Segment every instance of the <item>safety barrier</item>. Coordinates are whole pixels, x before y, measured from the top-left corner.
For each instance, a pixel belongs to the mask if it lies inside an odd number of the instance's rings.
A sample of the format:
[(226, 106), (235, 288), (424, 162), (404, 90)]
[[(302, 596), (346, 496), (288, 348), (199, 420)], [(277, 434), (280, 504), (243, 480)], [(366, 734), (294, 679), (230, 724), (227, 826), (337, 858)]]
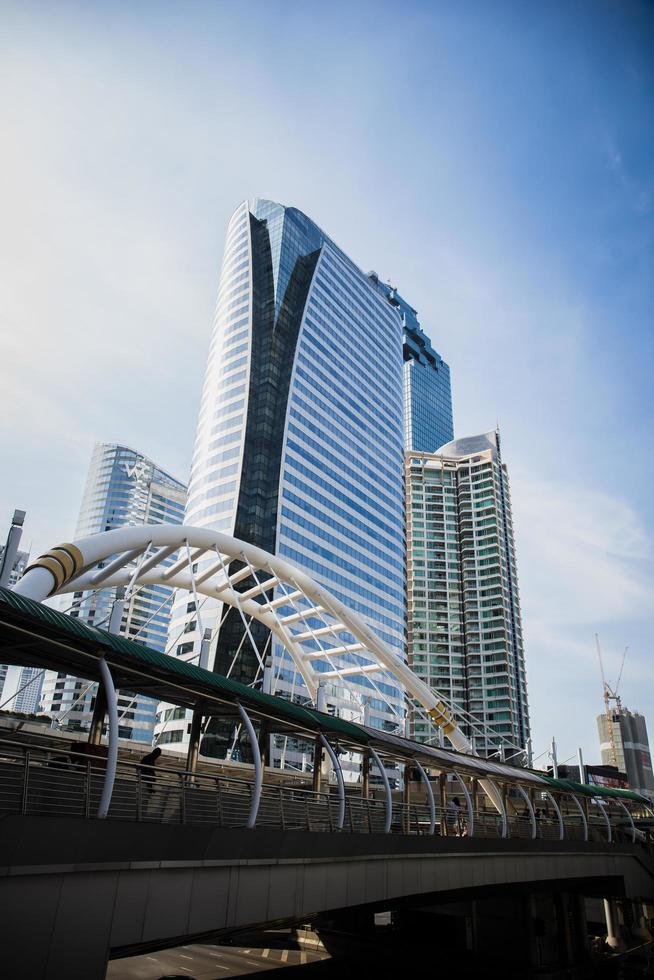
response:
[[(342, 824), (339, 798), (333, 791), (316, 792), (299, 785), (262, 784), (254, 826), (259, 829), (299, 830), (312, 832), (383, 833), (489, 838), (562, 839), (601, 841), (635, 840), (636, 833), (629, 809), (621, 803), (579, 799), (571, 794), (527, 791), (506, 786), (504, 813), (497, 812), (481, 793), (471, 795), (458, 774), (458, 782), (449, 784), (432, 808), (425, 801), (399, 802), (387, 799), (366, 798), (347, 791)], [(252, 811), (254, 782), (227, 774), (212, 775), (159, 766), (153, 769), (119, 759), (108, 819), (224, 827), (246, 827)], [(94, 818), (98, 812), (107, 762), (100, 756), (89, 756), (88, 751), (60, 750), (0, 738), (0, 815), (11, 813), (26, 815)]]

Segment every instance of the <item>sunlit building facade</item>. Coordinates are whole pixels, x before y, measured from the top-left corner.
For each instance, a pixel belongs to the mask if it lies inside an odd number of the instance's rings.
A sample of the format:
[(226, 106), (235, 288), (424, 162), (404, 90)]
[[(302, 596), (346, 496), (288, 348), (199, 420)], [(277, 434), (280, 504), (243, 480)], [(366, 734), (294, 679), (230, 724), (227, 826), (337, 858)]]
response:
[[(403, 465), (402, 324), (398, 311), (368, 278), (308, 217), (293, 208), (258, 199), (241, 204), (230, 219), (193, 459), (186, 523), (228, 532), (297, 563), (360, 614), (403, 656), (405, 649), (405, 599), (402, 472)], [(177, 598), (171, 625), (174, 650), (181, 656), (196, 656), (204, 629), (212, 628), (212, 668), (246, 683), (261, 683), (260, 666), (237, 610), (222, 610), (219, 601), (204, 600), (198, 615), (188, 615), (188, 593)], [(366, 701), (371, 725), (395, 727), (404, 714), (402, 690), (386, 675), (375, 690), (366, 676), (354, 677), (348, 691), (333, 682), (326, 687), (329, 709), (359, 719)], [(273, 653), (273, 691), (288, 697), (303, 697), (303, 684), (290, 659), (262, 625), (253, 622), (249, 628), (263, 658)], [(180, 741), (188, 719), (168, 719), (163, 741)]]
[[(530, 731), (521, 618), (508, 475), (501, 458), (499, 433), (493, 432), (454, 441), (431, 453), (406, 452), (409, 662), (415, 672), (454, 706), (463, 730), (481, 754), (504, 753), (507, 757), (526, 747)], [(421, 741), (431, 734), (423, 720), (416, 717), (411, 722), (414, 737)]]
[[(101, 443), (94, 447), (75, 534), (76, 538), (132, 525), (165, 523), (182, 524), (186, 499), (186, 487), (144, 455), (124, 445)], [(120, 634), (163, 652), (166, 648), (173, 590), (159, 585), (146, 585), (138, 588), (126, 601), (120, 626)], [(47, 672), (41, 696), (41, 709), (61, 721), (62, 727), (84, 731), (90, 726), (96, 686), (66, 675)], [(139, 695), (136, 699), (129, 691), (120, 690), (119, 695), (119, 737), (148, 743), (152, 741), (157, 702)], [(97, 592), (76, 592), (63, 598), (61, 607), (87, 624), (107, 628), (116, 597), (116, 589), (104, 589)]]

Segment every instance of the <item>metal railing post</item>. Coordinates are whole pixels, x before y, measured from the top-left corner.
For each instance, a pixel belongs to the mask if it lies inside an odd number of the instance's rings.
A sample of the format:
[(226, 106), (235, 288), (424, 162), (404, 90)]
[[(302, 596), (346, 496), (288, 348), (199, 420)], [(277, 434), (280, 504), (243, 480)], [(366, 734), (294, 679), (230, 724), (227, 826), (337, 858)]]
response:
[(29, 777), (30, 754), (29, 750), (25, 753), (24, 760), (24, 770), (21, 803), (21, 815), (25, 816), (27, 812)]
[(222, 799), (221, 782), (219, 778), (216, 779), (217, 795), (217, 808), (218, 826), (222, 828), (224, 824), (224, 820)]
[(87, 758), (86, 765), (86, 769), (84, 778), (85, 780), (85, 789), (84, 814), (86, 819), (90, 819), (91, 801), (91, 760)]
[(137, 821), (142, 821), (143, 817), (143, 791), (140, 766), (137, 770), (136, 796), (137, 810)]
[(281, 785), (278, 787), (279, 793), (280, 807), (280, 811), (281, 829), (284, 830), (286, 829), (285, 816), (283, 794), (283, 788)]
[(180, 822), (183, 826), (186, 822), (186, 810), (185, 787), (185, 778), (184, 773), (179, 773), (180, 797)]
[(404, 766), (403, 799), (402, 830), (406, 835), (410, 834), (411, 808), (410, 778), (411, 772), (411, 765), (406, 762)]

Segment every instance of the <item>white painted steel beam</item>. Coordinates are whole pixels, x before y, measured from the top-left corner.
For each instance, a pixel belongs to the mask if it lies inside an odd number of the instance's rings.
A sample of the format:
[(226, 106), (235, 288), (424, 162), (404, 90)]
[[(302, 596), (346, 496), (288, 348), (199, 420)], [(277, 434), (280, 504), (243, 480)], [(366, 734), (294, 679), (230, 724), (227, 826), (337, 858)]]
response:
[(256, 825), (256, 821), (260, 804), (263, 778), (263, 769), (259, 743), (251, 720), (244, 707), (239, 703), (238, 708), (241, 719), (246, 729), (250, 741), (253, 754), (255, 775), (250, 808), (247, 824), (248, 829), (254, 829)]
[(372, 758), (376, 763), (383, 780), (385, 792), (385, 803), (386, 807), (385, 818), (385, 826), (384, 831), (386, 834), (390, 833), (392, 824), (392, 795), (389, 780), (384, 766), (378, 754), (375, 749), (369, 746), (369, 751)]
[(344, 654), (363, 651), (365, 649), (363, 643), (355, 643), (339, 647), (326, 647), (318, 651), (310, 651), (303, 654), (305, 659), (310, 661), (314, 660), (343, 655)]
[(369, 673), (378, 672), (384, 669), (378, 664), (368, 664), (366, 665), (360, 665), (344, 668), (340, 670), (333, 670), (319, 673), (322, 680), (342, 677), (362, 675)]
[(106, 696), (106, 711), (108, 722), (108, 754), (102, 791), (97, 813), (97, 818), (102, 819), (106, 818), (111, 801), (117, 768), (118, 748), (118, 709), (116, 692), (111, 673), (105, 659), (101, 658), (98, 663)]
[(338, 789), (339, 803), (339, 807), (337, 823), (337, 830), (343, 830), (345, 815), (345, 796), (344, 779), (341, 765), (335, 752), (326, 737), (321, 732), (319, 739), (329, 756), (336, 776)]
[(343, 623), (335, 623), (335, 624), (299, 633), (293, 635), (296, 642), (301, 642), (325, 635), (332, 635), (336, 632), (346, 629)]
[(317, 615), (323, 611), (322, 606), (315, 606), (307, 609), (281, 618), (281, 622), (285, 626), (298, 622), (305, 618), (312, 616)]

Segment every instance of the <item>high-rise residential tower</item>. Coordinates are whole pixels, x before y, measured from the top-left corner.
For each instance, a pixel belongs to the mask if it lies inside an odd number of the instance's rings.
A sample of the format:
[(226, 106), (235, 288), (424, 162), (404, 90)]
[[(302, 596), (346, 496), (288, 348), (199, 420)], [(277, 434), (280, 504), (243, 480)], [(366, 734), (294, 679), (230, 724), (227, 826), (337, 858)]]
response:
[(429, 338), (422, 329), (416, 310), (390, 284), (382, 282), (375, 272), (369, 272), (369, 278), (399, 312), (402, 322), (403, 332), (404, 430), (405, 449), (432, 452), (454, 438), (450, 371), (449, 366), (434, 349)]
[[(141, 453), (122, 445), (100, 443), (94, 447), (75, 534), (76, 538), (131, 525), (163, 523), (182, 524), (186, 499), (186, 487)], [(120, 627), (121, 635), (136, 639), (160, 651), (165, 651), (173, 593), (171, 589), (156, 585), (142, 586), (126, 601)], [(41, 709), (62, 721), (62, 726), (78, 730), (89, 728), (95, 695), (95, 686), (65, 675), (47, 672), (41, 698)], [(135, 700), (130, 692), (120, 691), (119, 696), (119, 737), (150, 743), (152, 739), (157, 702), (139, 695)], [(70, 615), (81, 619), (88, 625), (107, 627), (116, 596), (115, 588), (96, 592), (77, 592), (63, 599), (64, 607), (71, 606)]]
[[(507, 470), (501, 459), (499, 432), (490, 432), (483, 435), (455, 440), (433, 453), (406, 452), (409, 662), (415, 672), (444, 695), (459, 714), (463, 731), (471, 738), (481, 755), (496, 752), (504, 742), (507, 758), (513, 751), (508, 744), (524, 749), (529, 738), (529, 717), (515, 551)], [(430, 733), (419, 718), (412, 720), (414, 736), (420, 740)]]
[[(228, 532), (297, 563), (363, 616), (402, 656), (405, 643), (405, 601), (402, 468), (403, 464), (402, 322), (397, 308), (314, 223), (297, 209), (258, 199), (239, 205), (229, 224), (190, 480), (186, 523)], [(213, 669), (252, 684), (260, 668), (237, 609), (228, 610), (222, 623), (220, 603), (206, 599), (197, 614), (187, 612), (189, 595), (178, 595), (170, 627), (178, 655), (197, 655), (203, 630), (211, 627)], [(353, 678), (354, 696), (332, 684), (327, 692), (330, 710), (347, 712), (348, 699), (360, 706), (369, 697), (370, 724), (381, 726), (403, 711), (403, 692), (388, 678), (377, 693), (366, 676)], [(262, 655), (273, 653), (274, 692), (291, 697), (302, 694), (303, 684), (290, 659), (259, 623), (249, 629)]]

